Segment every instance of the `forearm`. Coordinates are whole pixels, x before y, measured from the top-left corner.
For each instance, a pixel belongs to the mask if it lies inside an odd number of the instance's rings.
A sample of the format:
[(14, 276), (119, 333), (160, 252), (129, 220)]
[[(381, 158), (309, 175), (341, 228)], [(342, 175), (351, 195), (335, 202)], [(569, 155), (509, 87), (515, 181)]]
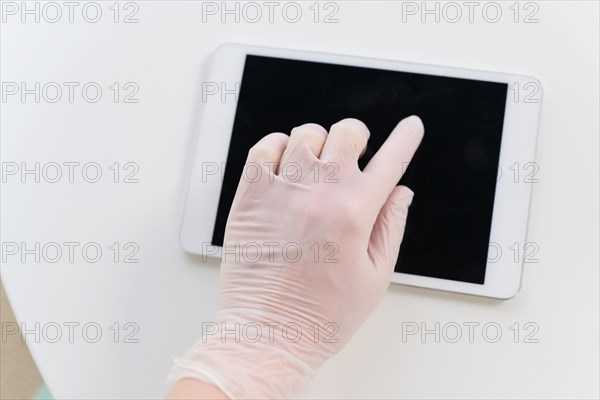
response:
[(195, 379), (187, 378), (179, 380), (167, 398), (168, 400), (183, 399), (199, 399), (197, 400), (205, 399), (226, 400), (228, 399), (223, 392), (213, 385)]

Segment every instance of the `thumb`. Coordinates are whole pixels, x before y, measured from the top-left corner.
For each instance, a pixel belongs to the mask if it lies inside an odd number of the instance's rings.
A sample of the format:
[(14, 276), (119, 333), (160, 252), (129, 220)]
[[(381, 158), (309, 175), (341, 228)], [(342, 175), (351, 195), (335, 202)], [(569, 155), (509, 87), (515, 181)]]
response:
[(412, 201), (414, 194), (411, 189), (405, 186), (396, 186), (389, 196), (376, 219), (370, 239), (368, 251), (371, 260), (375, 268), (391, 278), (397, 260), (400, 247), (403, 237), (408, 213), (408, 209)]

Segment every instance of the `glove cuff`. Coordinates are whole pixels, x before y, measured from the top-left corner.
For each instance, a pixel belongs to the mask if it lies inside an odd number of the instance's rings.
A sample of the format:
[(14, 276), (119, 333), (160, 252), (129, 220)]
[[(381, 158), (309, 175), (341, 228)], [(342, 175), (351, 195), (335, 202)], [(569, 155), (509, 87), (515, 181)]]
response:
[(305, 390), (311, 378), (315, 375), (316, 371), (283, 349), (264, 339), (251, 344), (246, 340), (241, 342), (234, 339), (211, 335), (203, 337), (180, 358), (175, 359), (173, 367), (167, 380), (168, 384), (184, 378), (192, 378), (215, 385), (230, 399), (289, 398)]

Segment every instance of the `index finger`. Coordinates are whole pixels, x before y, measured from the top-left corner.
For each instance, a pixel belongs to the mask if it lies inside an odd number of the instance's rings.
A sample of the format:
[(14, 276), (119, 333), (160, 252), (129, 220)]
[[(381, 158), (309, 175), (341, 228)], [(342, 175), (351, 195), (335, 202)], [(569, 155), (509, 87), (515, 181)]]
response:
[(368, 175), (372, 176), (377, 182), (377, 196), (382, 206), (402, 177), (405, 169), (405, 165), (409, 163), (420, 144), (424, 134), (424, 128), (421, 119), (417, 116), (413, 115), (401, 120), (378, 151), (373, 157), (365, 168), (363, 172)]

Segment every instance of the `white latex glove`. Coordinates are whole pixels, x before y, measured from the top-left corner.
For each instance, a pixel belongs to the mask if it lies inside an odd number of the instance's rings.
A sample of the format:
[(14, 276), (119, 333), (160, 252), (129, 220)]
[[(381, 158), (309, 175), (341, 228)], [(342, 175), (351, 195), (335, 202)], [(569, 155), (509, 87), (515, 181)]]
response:
[(204, 324), (204, 336), (183, 357), (176, 360), (169, 381), (190, 377), (214, 384), (230, 398), (278, 398), (289, 397), (302, 391), (322, 364), (344, 347), (380, 301), (390, 283), (402, 239), (409, 206), (414, 196), (411, 190), (397, 184), (423, 137), (423, 126), (419, 117), (413, 116), (401, 121), (362, 172), (356, 163), (366, 146), (370, 133), (363, 123), (354, 119), (345, 119), (333, 125), (328, 133), (320, 125), (308, 124), (293, 129), (290, 136), (276, 132), (263, 138), (250, 150), (244, 174), (239, 184), (227, 222), (221, 265), (220, 303), (214, 323)]

